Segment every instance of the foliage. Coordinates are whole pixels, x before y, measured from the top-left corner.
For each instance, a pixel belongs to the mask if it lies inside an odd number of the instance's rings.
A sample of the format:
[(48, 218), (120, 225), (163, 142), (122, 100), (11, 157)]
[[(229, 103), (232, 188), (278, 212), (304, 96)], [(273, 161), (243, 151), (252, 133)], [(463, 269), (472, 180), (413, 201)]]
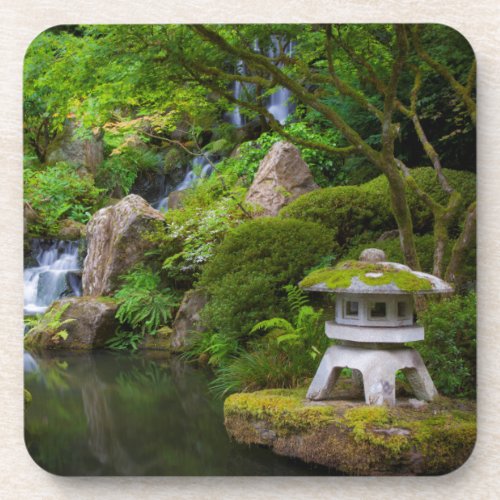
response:
[[(461, 205), (464, 210), (476, 199), (476, 176), (471, 172), (443, 169), (443, 171), (450, 184), (464, 197)], [(410, 170), (411, 175), (416, 182), (418, 186), (422, 189), (436, 201), (445, 205), (448, 197), (441, 187), (437, 179), (435, 170), (430, 167), (417, 167)], [(414, 227), (414, 231), (418, 234), (423, 234), (432, 231), (433, 224), (432, 215), (429, 208), (422, 202), (411, 188), (407, 185), (406, 189), (408, 202), (412, 216)], [(389, 206), (389, 188), (386, 176), (379, 176), (364, 185), (365, 188), (378, 194), (380, 203)], [(452, 234), (457, 234), (457, 227)], [(457, 222), (455, 219), (454, 223), (456, 226)]]
[(38, 216), (36, 224), (30, 227), (30, 232), (34, 234), (41, 234), (45, 236), (56, 235), (59, 227), (59, 222), (65, 217), (85, 224), (98, 206), (101, 190), (94, 186), (93, 178), (89, 175), (79, 175), (75, 167), (67, 163), (60, 162), (43, 169), (26, 169), (24, 173), (24, 199), (35, 211)]
[[(114, 297), (119, 300), (119, 307), (115, 316), (122, 325), (129, 325), (134, 332), (139, 331), (142, 336), (146, 333), (154, 335), (159, 327), (166, 324), (172, 317), (173, 311), (179, 304), (178, 296), (171, 290), (167, 288), (161, 288), (161, 281), (159, 275), (146, 267), (140, 265), (135, 267), (127, 274), (122, 277), (124, 283)], [(132, 341), (128, 342), (133, 345)]]
[(304, 270), (317, 263), (321, 257), (329, 253), (334, 246), (330, 233), (318, 224), (291, 219), (262, 218), (246, 222), (231, 230), (216, 251), (214, 256), (204, 268), (199, 282), (208, 292), (210, 299), (203, 312), (204, 318), (210, 329), (228, 335), (239, 337), (247, 335), (255, 323), (268, 317), (276, 316), (282, 307), (286, 307), (281, 289), (285, 284), (293, 284), (303, 277)]
[[(280, 317), (271, 318), (255, 324), (251, 331), (251, 335), (261, 334), (260, 338), (250, 343), (250, 350), (223, 365), (217, 372), (217, 378), (211, 383), (211, 387), (218, 395), (223, 395), (229, 392), (254, 390), (265, 387), (295, 387), (303, 384), (306, 379), (313, 376), (318, 363), (318, 355), (322, 353), (329, 342), (323, 332), (323, 318), (322, 311), (316, 311), (308, 305), (306, 295), (294, 286), (286, 286), (288, 303), (293, 315), (292, 322)], [(264, 332), (268, 333), (262, 336)]]
[(26, 335), (31, 336), (46, 333), (54, 338), (58, 337), (63, 340), (68, 339), (68, 331), (62, 327), (75, 321), (75, 319), (70, 318), (62, 320), (63, 315), (70, 305), (70, 302), (59, 307), (50, 307), (45, 313), (25, 318), (25, 323), (29, 328)]
[(98, 166), (96, 176), (96, 184), (104, 189), (110, 194), (115, 192), (115, 195), (124, 196), (128, 194), (134, 183), (139, 172), (145, 170), (156, 170), (160, 164), (160, 159), (157, 153), (150, 149), (131, 147), (124, 147), (108, 157), (102, 164)]
[(189, 287), (198, 276), (205, 263), (212, 257), (216, 248), (224, 238), (228, 230), (240, 224), (246, 217), (242, 209), (245, 190), (235, 184), (235, 180), (230, 175), (222, 174), (224, 181), (220, 181), (218, 174), (212, 174), (210, 178), (200, 180), (193, 188), (185, 191), (185, 195), (182, 199), (182, 206), (177, 209), (168, 211), (164, 216), (169, 230), (164, 230), (163, 224), (158, 225), (158, 230), (151, 232), (147, 238), (154, 243), (155, 249), (150, 255), (163, 262), (162, 267), (168, 277), (180, 285)]
[(425, 340), (417, 346), (437, 388), (442, 394), (468, 398), (474, 398), (476, 393), (476, 294), (471, 292), (464, 296), (458, 295), (429, 304), (425, 312), (419, 314), (419, 322), (425, 329)]
[(118, 329), (112, 337), (105, 344), (107, 348), (114, 350), (129, 350), (136, 351), (139, 343), (140, 343), (143, 337), (143, 334), (139, 332), (129, 331)]
[(384, 203), (378, 191), (364, 186), (338, 186), (317, 190), (304, 194), (283, 208), (279, 216), (286, 218), (290, 217), (319, 223), (335, 232), (337, 244), (343, 247), (348, 245), (351, 239), (355, 237), (371, 240), (382, 231), (395, 228), (395, 224), (389, 208), (388, 203)]

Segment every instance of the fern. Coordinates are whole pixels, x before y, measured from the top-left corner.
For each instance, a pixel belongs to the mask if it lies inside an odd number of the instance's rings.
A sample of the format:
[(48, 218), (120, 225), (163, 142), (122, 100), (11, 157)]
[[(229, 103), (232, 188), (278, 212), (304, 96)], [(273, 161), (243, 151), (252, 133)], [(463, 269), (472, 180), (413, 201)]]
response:
[(137, 350), (139, 344), (143, 337), (141, 333), (125, 331), (118, 330), (113, 337), (112, 337), (106, 342), (106, 346), (110, 349), (117, 350)]
[(67, 303), (59, 307), (57, 306), (51, 308), (44, 314), (38, 314), (33, 317), (26, 318), (25, 322), (30, 328), (26, 334), (29, 335), (46, 333), (50, 335), (54, 338), (58, 337), (65, 341), (68, 337), (68, 331), (62, 328), (63, 326), (76, 321), (72, 318), (61, 320), (62, 316), (71, 304)]
[(168, 288), (160, 289), (160, 276), (145, 267), (139, 266), (123, 277), (124, 284), (115, 296), (119, 301), (119, 307), (115, 316), (122, 325), (129, 325), (133, 331), (139, 331), (143, 335), (147, 333), (154, 335), (159, 327), (166, 324), (173, 317), (173, 312), (180, 302), (177, 294)]
[(309, 302), (308, 298), (304, 291), (297, 287), (292, 285), (286, 285), (284, 288), (287, 294), (287, 300), (293, 315), (296, 317), (302, 307), (307, 306)]

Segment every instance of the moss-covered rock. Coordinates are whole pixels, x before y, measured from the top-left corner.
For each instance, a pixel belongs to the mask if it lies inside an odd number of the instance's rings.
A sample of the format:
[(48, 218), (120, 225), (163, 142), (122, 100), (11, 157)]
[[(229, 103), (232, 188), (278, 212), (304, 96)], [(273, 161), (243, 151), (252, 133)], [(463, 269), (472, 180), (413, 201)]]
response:
[(118, 325), (115, 315), (118, 305), (113, 299), (106, 297), (68, 297), (55, 302), (37, 322), (25, 336), (24, 343), (26, 348), (35, 349), (61, 349), (86, 350), (104, 347), (107, 340), (112, 337)]
[(227, 398), (224, 405), (225, 425), (231, 437), (242, 443), (271, 446), (274, 452), (331, 468), (349, 475), (433, 475), (451, 472), (463, 464), (472, 452), (476, 437), (475, 407), (473, 403), (443, 398), (437, 398), (434, 402), (415, 407), (409, 402), (400, 403), (394, 408), (367, 406), (357, 401), (342, 399), (319, 402), (305, 400), (306, 388), (289, 390), (277, 389), (235, 394)]
[(24, 403), (25, 405), (29, 405), (32, 401), (32, 394), (26, 389), (24, 389)]
[(173, 330), (166, 326), (158, 329), (155, 335), (145, 334), (144, 338), (138, 345), (138, 349), (143, 350), (171, 351), (172, 347), (172, 336)]

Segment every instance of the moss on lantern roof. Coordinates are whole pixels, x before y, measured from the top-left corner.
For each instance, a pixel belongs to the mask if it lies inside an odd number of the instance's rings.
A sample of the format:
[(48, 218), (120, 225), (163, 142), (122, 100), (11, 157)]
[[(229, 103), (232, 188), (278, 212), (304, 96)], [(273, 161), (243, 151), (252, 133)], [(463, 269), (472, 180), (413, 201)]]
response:
[[(312, 272), (301, 281), (299, 286), (307, 289), (329, 291), (343, 290), (362, 293), (379, 291), (389, 293), (401, 292), (405, 293), (426, 292), (434, 291), (430, 278), (437, 278), (421, 273), (416, 273), (406, 266), (385, 262), (379, 262), (375, 263), (351, 260), (342, 262), (333, 268), (323, 268)], [(373, 287), (372, 291), (361, 285), (362, 284)], [(321, 285), (320, 288), (314, 285)]]

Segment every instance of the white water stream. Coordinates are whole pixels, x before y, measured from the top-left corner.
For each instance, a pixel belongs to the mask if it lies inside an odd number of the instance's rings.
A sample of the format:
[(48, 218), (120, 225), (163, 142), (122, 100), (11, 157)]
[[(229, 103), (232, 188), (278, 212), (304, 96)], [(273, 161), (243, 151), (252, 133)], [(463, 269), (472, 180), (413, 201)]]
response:
[(51, 243), (44, 244), (37, 240), (33, 240), (33, 247), (34, 256), (38, 265), (24, 270), (24, 310), (25, 314), (43, 313), (51, 303), (59, 298), (64, 294), (81, 296), (81, 287), (79, 277), (80, 269), (78, 259), (78, 242), (55, 241)]

